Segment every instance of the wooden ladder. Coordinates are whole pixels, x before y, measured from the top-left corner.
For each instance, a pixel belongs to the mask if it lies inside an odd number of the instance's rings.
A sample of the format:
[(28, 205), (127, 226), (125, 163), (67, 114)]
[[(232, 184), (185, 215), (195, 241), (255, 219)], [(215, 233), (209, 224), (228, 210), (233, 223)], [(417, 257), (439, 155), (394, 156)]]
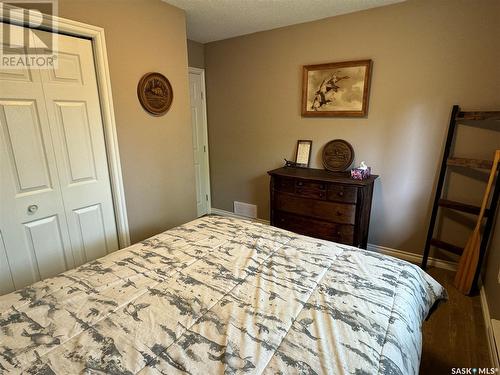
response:
[[(430, 249), (433, 246), (460, 256), (463, 252), (463, 248), (440, 240), (433, 237), (439, 207), (454, 210), (470, 214), (479, 215), (480, 207), (451, 200), (446, 199), (442, 197), (443, 189), (448, 166), (455, 166), (478, 169), (492, 169), (492, 161), (464, 158), (453, 157), (450, 155), (452, 146), (456, 131), (456, 126), (459, 121), (482, 121), (487, 120), (496, 121), (500, 121), (500, 111), (478, 112), (462, 112), (458, 105), (454, 105), (452, 111), (442, 160), (429, 224), (422, 263), (421, 267), (425, 270), (427, 266)], [(496, 209), (498, 204), (500, 189), (500, 184), (497, 177), (494, 187), (492, 198), (490, 206), (485, 212), (486, 222), (483, 231), (480, 248), (479, 266), (475, 273), (473, 288), (477, 286), (482, 261), (486, 251), (490, 234), (492, 229)]]

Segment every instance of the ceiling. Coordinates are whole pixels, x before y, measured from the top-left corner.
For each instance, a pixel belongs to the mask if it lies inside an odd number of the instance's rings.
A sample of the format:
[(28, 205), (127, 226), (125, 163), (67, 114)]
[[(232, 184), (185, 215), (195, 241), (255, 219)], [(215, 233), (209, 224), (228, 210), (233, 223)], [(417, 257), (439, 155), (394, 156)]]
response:
[(162, 0), (186, 11), (187, 17), (187, 34), (189, 39), (203, 43), (210, 42), (247, 34), (320, 19), (401, 2), (406, 0)]

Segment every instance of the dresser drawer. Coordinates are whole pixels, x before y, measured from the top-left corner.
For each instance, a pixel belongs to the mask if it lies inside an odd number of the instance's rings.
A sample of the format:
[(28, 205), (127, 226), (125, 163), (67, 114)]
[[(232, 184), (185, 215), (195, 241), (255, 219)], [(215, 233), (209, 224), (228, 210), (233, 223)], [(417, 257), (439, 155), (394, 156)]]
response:
[(302, 180), (295, 180), (295, 195), (302, 197), (315, 199), (326, 200), (327, 194), (327, 184), (325, 183), (312, 181)]
[(274, 178), (274, 188), (275, 190), (284, 192), (293, 193), (295, 192), (295, 179), (291, 178), (281, 177), (278, 177)]
[(274, 220), (277, 227), (301, 234), (320, 238), (349, 245), (353, 245), (354, 230), (354, 226), (331, 223), (287, 213), (279, 211), (276, 211)]
[(358, 188), (351, 186), (339, 185), (329, 184), (327, 192), (327, 199), (330, 201), (344, 202), (351, 203), (356, 203), (357, 201)]
[(327, 185), (326, 183), (296, 179), (280, 177), (275, 179), (274, 189), (277, 191), (289, 193), (302, 197), (315, 199), (326, 200), (327, 196)]
[(330, 202), (318, 200), (313, 200), (305, 198), (284, 194), (277, 192), (275, 195), (275, 208), (281, 211), (319, 219), (321, 219), (340, 224), (355, 224), (355, 220), (356, 206), (352, 204)]

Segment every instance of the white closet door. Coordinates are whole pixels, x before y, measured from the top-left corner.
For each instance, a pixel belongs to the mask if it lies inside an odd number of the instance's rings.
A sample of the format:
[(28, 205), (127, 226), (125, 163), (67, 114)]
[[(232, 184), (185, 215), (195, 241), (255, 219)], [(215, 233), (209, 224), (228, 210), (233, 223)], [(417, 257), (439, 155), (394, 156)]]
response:
[[(75, 261), (77, 265), (103, 256), (118, 249), (117, 234), (104, 137), (92, 47), (90, 40), (58, 35), (58, 65), (56, 69), (42, 70), (41, 74), (48, 115), (54, 142), (57, 166), (59, 173), (61, 188)], [(36, 30), (35, 34), (40, 37), (47, 32)]]
[(0, 70), (0, 274), (0, 292), (4, 293), (32, 283), (38, 280), (58, 274), (74, 265), (66, 219), (47, 114), (40, 75), (36, 70)]
[(9, 264), (3, 239), (1, 232), (0, 233), (0, 295), (5, 294), (15, 289)]
[[(55, 69), (0, 70), (0, 295), (45, 278), (53, 276), (82, 263), (98, 258), (118, 249), (118, 243), (100, 108), (91, 41), (67, 36), (58, 35), (59, 66)], [(11, 25), (17, 32), (22, 36), (22, 29)]]

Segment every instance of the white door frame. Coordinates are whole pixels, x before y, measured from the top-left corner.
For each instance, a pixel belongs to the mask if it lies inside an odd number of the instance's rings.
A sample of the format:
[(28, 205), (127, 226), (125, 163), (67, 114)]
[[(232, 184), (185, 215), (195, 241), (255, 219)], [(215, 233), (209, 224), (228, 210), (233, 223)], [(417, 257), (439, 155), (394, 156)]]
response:
[[(56, 32), (78, 37), (83, 37), (91, 40), (94, 54), (94, 60), (95, 64), (105, 139), (106, 148), (116, 222), (118, 239), (120, 248), (130, 246), (130, 238), (120, 159), (111, 87), (104, 30), (103, 28), (49, 15), (44, 15), (42, 25), (36, 28), (46, 31)], [(24, 27), (28, 26), (22, 11), (16, 11), (3, 4), (0, 8), (0, 22), (10, 23)]]
[(207, 188), (206, 194), (208, 195), (207, 208), (207, 214), (211, 214), (211, 192), (210, 177), (209, 152), (208, 133), (207, 110), (206, 94), (205, 73), (205, 69), (198, 68), (194, 67), (188, 67), (188, 73), (199, 74), (201, 77), (202, 84), (203, 104), (203, 137), (204, 137), (203, 141), (207, 148), (204, 154), (206, 164), (207, 168), (205, 172), (203, 177), (205, 180), (205, 185)]

